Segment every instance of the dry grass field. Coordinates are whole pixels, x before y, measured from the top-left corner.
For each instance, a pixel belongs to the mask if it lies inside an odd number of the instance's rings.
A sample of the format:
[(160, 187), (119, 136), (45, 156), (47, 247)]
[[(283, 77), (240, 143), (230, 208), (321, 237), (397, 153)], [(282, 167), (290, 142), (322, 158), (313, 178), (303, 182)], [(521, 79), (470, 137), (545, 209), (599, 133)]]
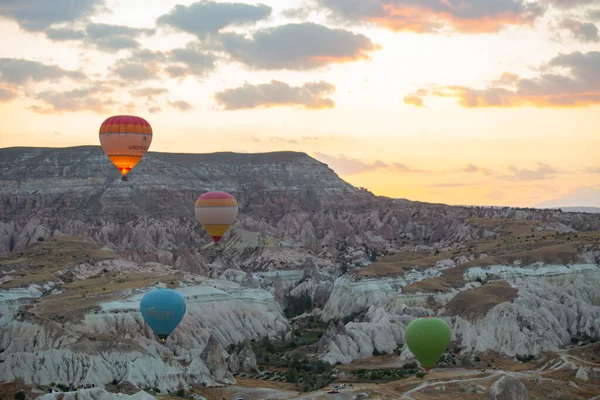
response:
[(25, 310), (41, 318), (64, 322), (68, 320), (73, 322), (81, 320), (85, 312), (98, 306), (102, 303), (118, 300), (130, 294), (132, 290), (141, 288), (156, 283), (162, 283), (171, 288), (177, 287), (184, 274), (167, 271), (163, 274), (113, 270), (105, 269), (95, 276), (81, 280), (73, 280), (65, 270), (80, 264), (120, 258), (117, 254), (109, 250), (105, 250), (101, 244), (69, 236), (60, 236), (43, 241), (37, 242), (22, 252), (0, 257), (0, 271), (15, 278), (0, 285), (0, 289), (7, 289), (35, 284), (43, 285), (58, 278), (65, 282), (57, 287), (58, 291), (45, 294), (33, 301), (33, 306), (23, 306)]
[(437, 262), (443, 259), (455, 259), (461, 256), (469, 257), (474, 256), (473, 260), (455, 267), (442, 271), (442, 276), (423, 280), (403, 288), (403, 293), (427, 292), (432, 293), (446, 291), (450, 288), (459, 288), (465, 284), (463, 276), (467, 269), (475, 266), (498, 265), (510, 265), (519, 260), (522, 266), (540, 262), (551, 264), (564, 264), (577, 261), (582, 246), (591, 245), (600, 248), (600, 232), (558, 233), (554, 231), (535, 230), (543, 226), (542, 221), (522, 221), (491, 219), (468, 219), (469, 223), (477, 227), (495, 232), (497, 236), (468, 242), (453, 250), (434, 254), (434, 252), (404, 252), (386, 257), (356, 272), (357, 277), (380, 277), (401, 275), (412, 269), (421, 270), (434, 267)]
[(78, 237), (66, 236), (59, 236), (35, 243), (22, 252), (10, 254), (6, 256), (0, 256), (0, 270), (6, 272), (15, 270), (10, 275), (20, 277), (0, 285), (4, 289), (26, 286), (34, 283), (43, 284), (54, 278), (56, 272), (68, 267), (90, 261), (95, 261), (120, 258), (117, 254), (108, 250), (103, 250), (103, 245), (99, 243), (86, 241)]

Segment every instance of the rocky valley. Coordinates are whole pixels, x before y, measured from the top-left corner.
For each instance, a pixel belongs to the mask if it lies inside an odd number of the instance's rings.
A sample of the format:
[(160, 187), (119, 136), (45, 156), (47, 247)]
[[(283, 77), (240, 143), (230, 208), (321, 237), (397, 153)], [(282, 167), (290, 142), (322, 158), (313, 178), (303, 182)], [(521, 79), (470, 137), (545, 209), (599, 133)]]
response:
[[(32, 399), (42, 395), (41, 388), (96, 385), (79, 393), (98, 400), (122, 393), (143, 398), (175, 395), (215, 398), (312, 398), (335, 380), (353, 384), (339, 398), (429, 399), (487, 398), (501, 392), (506, 385), (520, 386), (533, 399), (551, 398), (583, 399), (600, 398), (600, 236), (600, 215), (535, 209), (459, 207), (380, 197), (345, 182), (324, 164), (302, 153), (284, 152), (257, 154), (184, 154), (148, 153), (124, 183), (99, 147), (0, 149), (0, 380), (6, 385), (0, 392), (21, 391)], [(452, 328), (452, 344), (438, 367), (422, 376), (404, 342), (404, 330), (413, 318), (430, 315), (442, 316)], [(173, 287), (186, 298), (187, 314), (165, 345), (159, 344), (139, 314), (140, 297), (155, 287)], [(221, 189), (235, 196), (241, 208), (236, 222), (217, 246), (194, 219), (194, 201), (202, 192)]]

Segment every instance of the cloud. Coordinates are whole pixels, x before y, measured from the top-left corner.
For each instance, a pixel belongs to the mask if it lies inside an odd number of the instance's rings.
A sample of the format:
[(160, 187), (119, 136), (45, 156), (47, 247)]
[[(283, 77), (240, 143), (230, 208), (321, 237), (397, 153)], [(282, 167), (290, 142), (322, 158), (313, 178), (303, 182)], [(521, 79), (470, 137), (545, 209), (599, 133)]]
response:
[(473, 164), (468, 164), (467, 166), (458, 170), (458, 171), (468, 173), (482, 173), (486, 175), (491, 175), (494, 173), (491, 169), (483, 167), (480, 167)]
[(113, 65), (111, 69), (114, 75), (121, 79), (129, 81), (141, 81), (158, 79), (162, 69), (162, 64), (168, 60), (167, 56), (163, 53), (159, 51), (154, 51), (146, 49), (135, 50), (130, 57), (120, 59)]
[(215, 69), (216, 56), (203, 52), (198, 48), (198, 44), (192, 43), (183, 48), (173, 49), (165, 53), (146, 49), (135, 50), (129, 57), (120, 59), (116, 62), (112, 68), (113, 73), (120, 78), (136, 81), (158, 79), (163, 71), (172, 78), (191, 76), (203, 77)]
[(505, 180), (522, 181), (539, 180), (550, 179), (554, 178), (556, 174), (561, 173), (559, 171), (548, 164), (538, 162), (537, 169), (521, 169), (513, 166), (509, 167), (512, 174), (510, 175), (500, 177)]
[(289, 19), (294, 19), (307, 20), (310, 16), (316, 9), (312, 7), (304, 6), (306, 7), (292, 8), (283, 10), (281, 13), (282, 16)]
[(418, 107), (424, 107), (423, 99), (420, 97), (416, 95), (406, 95), (403, 100), (405, 104), (412, 105)]
[(399, 172), (420, 172), (400, 163), (387, 163), (380, 160), (377, 160), (372, 163), (367, 163), (358, 159), (350, 158), (340, 154), (338, 157), (325, 154), (319, 152), (315, 152), (314, 155), (317, 159), (325, 163), (339, 174), (344, 175), (352, 175), (382, 169), (387, 169)]
[(64, 41), (83, 40), (86, 45), (95, 47), (99, 50), (107, 52), (111, 52), (128, 49), (136, 49), (140, 47), (140, 43), (136, 39), (143, 35), (150, 36), (157, 32), (153, 29), (137, 28), (121, 25), (94, 23), (86, 25), (85, 31), (61, 27), (62, 28), (50, 28), (45, 33), (48, 38), (55, 41)]
[(499, 190), (492, 190), (486, 194), (485, 197), (486, 198), (494, 200), (500, 200), (504, 199), (505, 195), (505, 194), (503, 191)]
[(333, 17), (341, 20), (357, 22), (362, 21), (372, 23), (394, 31), (407, 31), (419, 33), (437, 32), (449, 29), (465, 33), (485, 33), (496, 32), (509, 25), (530, 25), (539, 17), (544, 14), (545, 8), (536, 3), (529, 3), (522, 0), (495, 0), (491, 1), (473, 0), (323, 0), (316, 0), (320, 5), (329, 10)]
[(148, 80), (157, 79), (160, 69), (153, 65), (148, 65), (133, 63), (126, 62), (122, 62), (114, 66), (113, 71), (118, 77), (130, 81), (141, 81)]
[(86, 33), (82, 30), (60, 27), (62, 28), (50, 28), (45, 31), (46, 36), (51, 40), (56, 41), (60, 41), (81, 40), (86, 37)]
[(597, 0), (544, 0), (541, 2), (548, 4), (560, 9), (571, 9), (594, 4), (597, 4)]
[(66, 70), (56, 65), (48, 65), (40, 62), (13, 58), (0, 58), (0, 81), (16, 85), (22, 85), (31, 81), (36, 82), (66, 78), (71, 78), (77, 80), (84, 80), (86, 77), (82, 72)]
[(292, 139), (279, 137), (274, 137), (270, 138), (270, 141), (277, 144), (299, 144), (306, 143), (314, 141), (318, 141), (320, 139), (317, 137), (310, 137), (307, 136), (296, 139)]
[(404, 172), (425, 172), (417, 169), (414, 169), (404, 164), (396, 162), (389, 164), (389, 166), (390, 168), (397, 171)]
[(16, 98), (17, 94), (17, 93), (9, 89), (1, 88), (0, 89), (0, 102), (8, 102)]
[(91, 24), (86, 27), (86, 41), (91, 44), (95, 45), (99, 50), (108, 51), (116, 51), (126, 49), (132, 49), (139, 48), (140, 44), (136, 39), (143, 35), (149, 36), (154, 35), (156, 31), (153, 29), (133, 28), (128, 26), (104, 24)]
[(191, 75), (199, 76), (204, 76), (215, 69), (216, 56), (202, 51), (197, 43), (191, 43), (184, 48), (174, 49), (168, 52), (171, 61), (181, 64), (179, 65), (172, 65), (167, 68), (166, 71), (171, 77), (181, 77)]
[(159, 107), (157, 106), (153, 106), (149, 108), (148, 107), (148, 112), (151, 113), (156, 113), (161, 111), (163, 110)]
[(325, 163), (339, 174), (348, 175), (358, 174), (387, 167), (387, 164), (379, 160), (369, 164), (362, 161), (341, 155), (337, 157), (324, 154), (316, 151), (314, 154), (317, 159)]
[(600, 21), (600, 9), (597, 9), (593, 10), (589, 10), (587, 14), (587, 17), (592, 20), (599, 21)]
[(35, 97), (43, 102), (45, 107), (36, 105), (29, 107), (36, 112), (46, 114), (62, 113), (64, 112), (93, 111), (97, 113), (106, 113), (110, 111), (110, 107), (118, 104), (110, 97), (106, 97), (106, 94), (113, 92), (113, 89), (100, 84), (97, 84), (86, 88), (78, 89), (63, 92), (57, 91), (45, 91), (37, 93)]
[(332, 29), (325, 26), (307, 22), (298, 24), (288, 24), (259, 30), (250, 38), (234, 33), (225, 33), (221, 35), (221, 42), (224, 50), (235, 60), (255, 69), (273, 70), (277, 69), (300, 70), (307, 70), (325, 66), (329, 64), (370, 59), (367, 53), (379, 48), (366, 36), (341, 29)]
[(136, 50), (132, 52), (131, 56), (127, 59), (129, 62), (140, 63), (155, 63), (165, 62), (169, 59), (163, 52), (146, 49), (139, 49), (141, 50)]
[(251, 137), (250, 140), (257, 143), (269, 142), (277, 144), (299, 144), (312, 142), (321, 140), (320, 138), (315, 136), (302, 136), (304, 137), (296, 138), (274, 137), (266, 138), (268, 139), (263, 139), (255, 137)]
[(215, 94), (215, 98), (218, 103), (224, 106), (224, 110), (231, 110), (274, 107), (277, 106), (298, 106), (310, 109), (316, 109), (333, 108), (335, 105), (334, 101), (325, 97), (335, 90), (335, 86), (324, 81), (307, 83), (301, 86), (294, 87), (280, 81), (273, 80), (269, 83), (265, 84), (252, 85), (247, 83), (240, 87), (232, 89), (226, 89)]
[(141, 97), (147, 97), (148, 100), (153, 100), (153, 97), (156, 96), (163, 94), (168, 93), (168, 90), (164, 88), (159, 88), (148, 87), (144, 88), (140, 88), (134, 89), (129, 92), (132, 96)]
[(252, 5), (241, 3), (219, 3), (212, 1), (200, 1), (187, 6), (183, 5), (177, 5), (168, 13), (157, 18), (157, 25), (166, 25), (181, 31), (193, 34), (202, 39), (216, 34), (221, 30), (230, 26), (242, 26), (251, 25), (270, 16), (272, 11), (271, 7), (262, 4)]
[(128, 102), (130, 103), (120, 105), (119, 109), (122, 110), (119, 112), (127, 113), (131, 114), (135, 112), (136, 106), (136, 104), (132, 101)]
[(588, 167), (586, 168), (585, 168), (584, 172), (589, 173), (596, 174), (600, 174), (600, 167)]
[(185, 101), (178, 100), (180, 101), (169, 102), (169, 106), (170, 105), (174, 108), (178, 109), (178, 110), (183, 112), (191, 110), (193, 107), (191, 104)]
[(486, 89), (477, 89), (461, 86), (448, 86), (442, 87), (434, 86), (427, 91), (427, 95), (434, 96), (456, 98), (461, 106), (469, 108), (500, 107), (508, 108), (513, 107), (523, 107), (529, 105), (537, 107), (585, 107), (600, 104), (600, 51), (591, 51), (586, 53), (576, 52), (568, 54), (560, 54), (538, 69), (542, 72), (537, 78), (523, 78), (512, 74), (506, 73)]
[(535, 206), (537, 207), (551, 208), (570, 207), (600, 207), (600, 191), (598, 188), (587, 186), (577, 187), (570, 192), (564, 195), (554, 199), (546, 201)]
[(473, 186), (476, 184), (468, 183), (464, 183), (454, 182), (452, 183), (438, 183), (427, 185), (427, 187), (438, 188), (451, 188), (460, 187)]
[(105, 4), (104, 0), (2, 0), (0, 3), (0, 16), (13, 20), (23, 29), (32, 32), (39, 32), (49, 28), (53, 25), (83, 20), (93, 15), (97, 12), (105, 8)]
[(573, 36), (576, 39), (583, 42), (596, 42), (600, 41), (599, 31), (595, 24), (591, 22), (584, 22), (572, 19), (565, 19), (560, 23), (560, 28), (568, 30)]

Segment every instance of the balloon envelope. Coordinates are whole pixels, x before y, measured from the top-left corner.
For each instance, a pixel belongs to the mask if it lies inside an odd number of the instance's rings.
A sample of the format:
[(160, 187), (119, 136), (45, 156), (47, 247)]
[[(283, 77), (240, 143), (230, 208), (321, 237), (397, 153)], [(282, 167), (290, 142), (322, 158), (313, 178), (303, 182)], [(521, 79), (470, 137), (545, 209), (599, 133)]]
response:
[(405, 331), (406, 343), (410, 350), (425, 369), (428, 370), (435, 365), (450, 343), (451, 339), (451, 332), (447, 323), (443, 320), (439, 318), (429, 317), (424, 317), (413, 320), (407, 327)]
[(143, 317), (146, 322), (163, 343), (168, 336), (172, 333), (181, 321), (186, 311), (186, 304), (184, 298), (177, 292), (173, 290), (164, 288), (155, 289), (147, 293), (142, 299), (140, 303), (140, 310)]
[(195, 203), (195, 214), (197, 219), (212, 238), (215, 243), (218, 243), (234, 222), (238, 213), (238, 204), (234, 197), (228, 193), (224, 192), (209, 192), (200, 196)]
[(101, 124), (99, 135), (101, 146), (108, 157), (119, 170), (122, 175), (122, 180), (127, 180), (127, 175), (137, 164), (147, 152), (152, 141), (152, 129), (149, 123), (145, 119), (134, 116), (120, 115), (108, 118)]

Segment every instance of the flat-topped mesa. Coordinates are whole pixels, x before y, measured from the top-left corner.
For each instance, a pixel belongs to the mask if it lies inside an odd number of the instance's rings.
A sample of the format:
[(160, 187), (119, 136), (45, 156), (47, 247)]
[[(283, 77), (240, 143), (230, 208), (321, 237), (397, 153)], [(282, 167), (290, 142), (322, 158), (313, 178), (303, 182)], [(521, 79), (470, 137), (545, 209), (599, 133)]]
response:
[(121, 203), (121, 207), (126, 206), (125, 200), (131, 202), (139, 211), (151, 213), (164, 209), (165, 203), (169, 203), (171, 213), (177, 215), (194, 206), (186, 204), (204, 191), (223, 190), (233, 194), (245, 206), (258, 196), (270, 195), (276, 203), (285, 194), (285, 200), (309, 207), (339, 201), (342, 196), (349, 198), (373, 198), (368, 192), (355, 188), (341, 179), (326, 165), (300, 152), (276, 152), (251, 154), (227, 152), (207, 154), (184, 154), (149, 152), (131, 174), (129, 182), (121, 182), (117, 171), (97, 145), (65, 148), (32, 148), (20, 147), (0, 149), (0, 186), (3, 203), (0, 207), (0, 218), (27, 210), (44, 208), (56, 203), (56, 199), (69, 194), (71, 208), (75, 204), (105, 212), (109, 203)]

